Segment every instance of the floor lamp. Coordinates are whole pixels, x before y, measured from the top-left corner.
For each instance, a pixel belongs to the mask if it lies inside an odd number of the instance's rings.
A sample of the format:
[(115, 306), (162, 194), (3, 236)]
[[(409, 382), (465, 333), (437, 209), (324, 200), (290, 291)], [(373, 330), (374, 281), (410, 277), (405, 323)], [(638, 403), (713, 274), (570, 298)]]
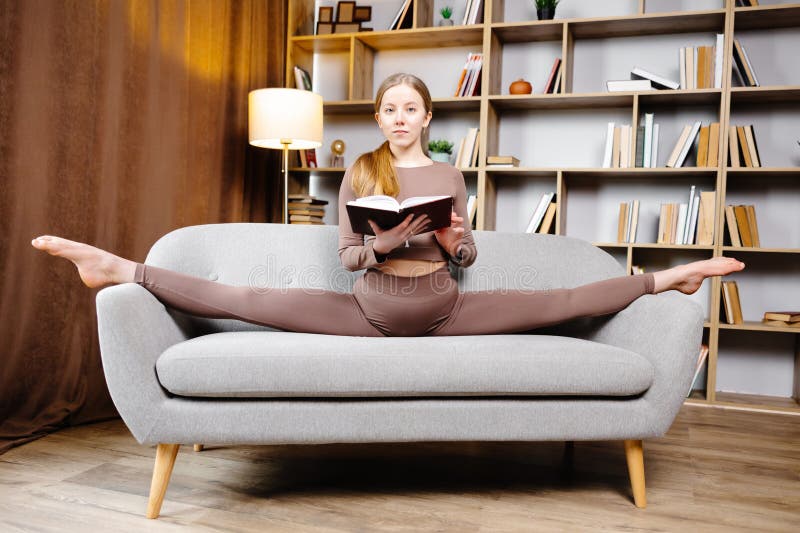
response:
[(283, 150), (283, 169), (284, 183), (283, 206), (283, 223), (288, 223), (288, 188), (289, 150), (310, 149), (320, 147), (322, 143), (323, 125), (323, 100), (321, 96), (310, 91), (294, 89), (275, 88), (253, 90), (249, 94), (249, 111), (248, 116), (249, 144), (260, 147)]

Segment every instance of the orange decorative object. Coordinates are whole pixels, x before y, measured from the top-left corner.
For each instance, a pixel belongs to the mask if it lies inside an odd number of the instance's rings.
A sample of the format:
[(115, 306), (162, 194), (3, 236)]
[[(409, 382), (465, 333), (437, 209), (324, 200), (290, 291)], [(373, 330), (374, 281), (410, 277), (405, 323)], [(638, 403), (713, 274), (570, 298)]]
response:
[(509, 90), (510, 94), (532, 94), (532, 85), (528, 82), (523, 79), (519, 79), (510, 85)]

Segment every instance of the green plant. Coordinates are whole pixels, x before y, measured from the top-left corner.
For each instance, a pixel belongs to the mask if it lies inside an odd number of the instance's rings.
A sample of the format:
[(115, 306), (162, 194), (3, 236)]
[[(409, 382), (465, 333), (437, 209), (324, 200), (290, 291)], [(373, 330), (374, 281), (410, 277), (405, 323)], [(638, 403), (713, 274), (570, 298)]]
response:
[(434, 152), (452, 154), (453, 143), (446, 140), (433, 140), (429, 141), (428, 148), (429, 152)]
[(555, 9), (558, 4), (559, 4), (560, 0), (534, 0), (537, 9), (551, 8)]
[(452, 8), (448, 6), (446, 6), (442, 8), (441, 7), (440, 12), (441, 16), (445, 19), (449, 19), (452, 14)]

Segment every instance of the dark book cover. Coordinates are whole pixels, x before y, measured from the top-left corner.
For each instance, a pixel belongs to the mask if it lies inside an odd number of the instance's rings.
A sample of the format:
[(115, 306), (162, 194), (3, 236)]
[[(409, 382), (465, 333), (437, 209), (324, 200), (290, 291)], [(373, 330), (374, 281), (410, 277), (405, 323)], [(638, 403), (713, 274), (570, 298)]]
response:
[(452, 196), (446, 196), (423, 203), (402, 208), (398, 211), (353, 204), (348, 202), (346, 206), (352, 229), (356, 233), (375, 235), (367, 220), (371, 220), (384, 230), (390, 229), (401, 223), (409, 214), (414, 213), (412, 221), (423, 214), (427, 214), (430, 220), (418, 233), (422, 233), (450, 226), (454, 200)]

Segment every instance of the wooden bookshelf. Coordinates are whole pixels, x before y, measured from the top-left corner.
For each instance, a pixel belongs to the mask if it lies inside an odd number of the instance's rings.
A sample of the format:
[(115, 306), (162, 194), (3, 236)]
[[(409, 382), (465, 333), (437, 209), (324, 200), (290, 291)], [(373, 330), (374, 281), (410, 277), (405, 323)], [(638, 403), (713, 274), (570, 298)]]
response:
[[(466, 26), (438, 27), (433, 0), (414, 0), (413, 28), (386, 32), (373, 14), (373, 32), (312, 36), (316, 4), (314, 0), (289, 0), (289, 35), (287, 41), (287, 86), (294, 87), (293, 64), (326, 78), (317, 92), (333, 95), (325, 99), (326, 128), (332, 123), (334, 138), (347, 138), (350, 126), (358, 139), (373, 126), (373, 92), (385, 72), (405, 70), (420, 75), (432, 89), (435, 128), (442, 124), (439, 135), (457, 142), (462, 123), (480, 128), (479, 166), (462, 169), (469, 194), (478, 194), (477, 230), (511, 231), (520, 224), (503, 218), (508, 213), (536, 203), (530, 192), (528, 204), (519, 191), (555, 191), (555, 233), (583, 238), (614, 255), (628, 270), (632, 264), (647, 265), (722, 256), (734, 256), (757, 268), (774, 261), (791, 271), (800, 259), (800, 242), (769, 242), (758, 248), (731, 247), (726, 241), (724, 206), (729, 199), (748, 204), (748, 191), (759, 184), (800, 197), (800, 166), (782, 164), (757, 168), (730, 168), (728, 162), (728, 127), (736, 113), (752, 116), (769, 115), (772, 106), (800, 106), (800, 77), (770, 84), (769, 63), (761, 69), (752, 57), (762, 87), (735, 87), (731, 76), (734, 32), (769, 32), (776, 28), (800, 28), (800, 2), (738, 9), (733, 0), (720, 0), (718, 9), (649, 13), (646, 0), (632, 3), (634, 12), (603, 17), (586, 16), (537, 21), (533, 10), (507, 0), (484, 0), (484, 22)], [(704, 324), (704, 342), (709, 345), (705, 390), (692, 392), (687, 403), (800, 415), (800, 338), (796, 329), (765, 326), (751, 319), (740, 325), (727, 325), (721, 318), (721, 278), (710, 278), (708, 284), (707, 318)], [(590, 122), (574, 128), (576, 133), (610, 122), (631, 124), (633, 132), (648, 111), (664, 117), (658, 159), (663, 164), (676, 141), (675, 124), (687, 123), (694, 112), (705, 122), (720, 122), (720, 144), (716, 147), (719, 165), (712, 167), (598, 169), (600, 160), (585, 155), (556, 164), (542, 157), (536, 149), (536, 128), (585, 115)], [(643, 189), (674, 203), (692, 183), (717, 194), (713, 245), (679, 245), (650, 242), (612, 243), (606, 234), (573, 234), (569, 213), (580, 210), (581, 195), (622, 190), (621, 201), (637, 198)], [(677, 65), (676, 37), (685, 39), (684, 47), (710, 43), (717, 32), (725, 35), (722, 88), (607, 93), (600, 86), (589, 91), (584, 76), (587, 45), (596, 42), (611, 47), (621, 39), (652, 43), (656, 54), (660, 42), (673, 51)], [(778, 355), (794, 358), (794, 386), (790, 397), (733, 393), (718, 391), (718, 369), (729, 357), (729, 335), (775, 338), (770, 333), (795, 336), (795, 353)], [(564, 93), (540, 94), (542, 82), (534, 82), (534, 95), (509, 95), (507, 85), (520, 72), (545, 77), (555, 56), (563, 58)], [(484, 58), (480, 96), (465, 98), (451, 97), (466, 51), (481, 52)], [(294, 179), (307, 185), (314, 179), (333, 196), (344, 168), (291, 168)], [(499, 153), (518, 155), (522, 166), (514, 168), (488, 168), (484, 163), (487, 155)], [(785, 273), (762, 269), (739, 281), (766, 287)], [(534, 131), (520, 154), (504, 148), (510, 138), (529, 131)], [(376, 130), (374, 145), (347, 147), (348, 164), (359, 153), (375, 147), (381, 139)], [(521, 66), (518, 58), (531, 49), (533, 59)], [(508, 122), (519, 129), (505, 129)], [(321, 73), (311, 71), (321, 64)], [(340, 72), (330, 65), (341, 64)]]

